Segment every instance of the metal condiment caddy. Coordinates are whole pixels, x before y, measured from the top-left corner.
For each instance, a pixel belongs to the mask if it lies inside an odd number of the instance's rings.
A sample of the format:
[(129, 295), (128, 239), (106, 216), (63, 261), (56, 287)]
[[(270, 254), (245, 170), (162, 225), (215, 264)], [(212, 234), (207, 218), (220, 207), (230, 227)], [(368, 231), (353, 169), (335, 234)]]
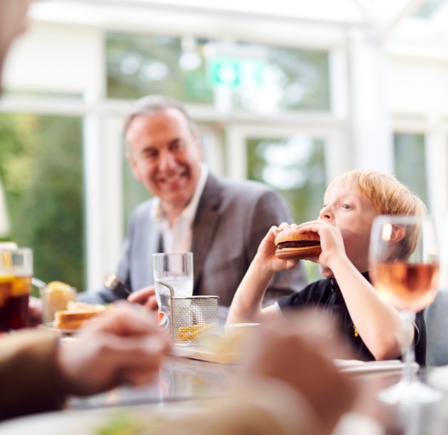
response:
[(169, 289), (170, 294), (171, 316), (171, 332), (173, 344), (193, 344), (197, 343), (198, 339), (213, 332), (218, 326), (218, 296), (201, 296), (179, 297), (174, 297), (174, 289), (169, 285), (161, 281), (156, 282)]

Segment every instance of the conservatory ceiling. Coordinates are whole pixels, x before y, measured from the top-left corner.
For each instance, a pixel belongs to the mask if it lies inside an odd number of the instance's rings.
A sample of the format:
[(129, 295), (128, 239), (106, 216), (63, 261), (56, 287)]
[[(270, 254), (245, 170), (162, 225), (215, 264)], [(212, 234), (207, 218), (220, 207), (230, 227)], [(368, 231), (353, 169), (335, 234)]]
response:
[(445, 51), (448, 46), (448, 1), (442, 0), (278, 0), (274, 2), (265, 0), (256, 1), (252, 0), (41, 0), (34, 3), (30, 13), (33, 19), (46, 21), (82, 23), (101, 26), (106, 28), (135, 27), (136, 31), (147, 30), (163, 16), (177, 16), (184, 27), (194, 27), (195, 20), (207, 18), (211, 22), (227, 22), (231, 24), (233, 20), (244, 20), (261, 23), (288, 23), (293, 26), (305, 28), (312, 32), (314, 25), (315, 31), (335, 29), (342, 30), (361, 28), (368, 31), (373, 39), (394, 44), (405, 44), (432, 48)]

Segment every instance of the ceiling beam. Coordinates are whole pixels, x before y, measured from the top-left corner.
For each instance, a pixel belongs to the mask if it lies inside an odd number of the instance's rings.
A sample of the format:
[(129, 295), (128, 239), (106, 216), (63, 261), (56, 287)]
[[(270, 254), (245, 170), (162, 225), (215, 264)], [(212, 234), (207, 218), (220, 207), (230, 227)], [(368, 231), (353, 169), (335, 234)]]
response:
[(418, 10), (425, 1), (426, 0), (380, 0), (375, 3), (374, 10), (376, 17), (374, 34), (383, 42), (388, 38), (401, 21)]
[[(364, 15), (356, 3), (351, 0), (312, 0), (277, 0), (273, 2), (257, 2), (254, 8), (254, 1), (248, 0), (134, 0), (77, 0), (76, 3), (85, 3), (109, 6), (141, 7), (157, 9), (169, 9), (179, 11), (191, 11), (203, 13), (223, 14), (255, 17), (278, 18), (292, 20), (303, 20), (315, 22), (324, 22), (328, 24), (357, 25), (363, 25), (367, 23)], [(45, 3), (69, 3), (73, 0), (50, 0)]]

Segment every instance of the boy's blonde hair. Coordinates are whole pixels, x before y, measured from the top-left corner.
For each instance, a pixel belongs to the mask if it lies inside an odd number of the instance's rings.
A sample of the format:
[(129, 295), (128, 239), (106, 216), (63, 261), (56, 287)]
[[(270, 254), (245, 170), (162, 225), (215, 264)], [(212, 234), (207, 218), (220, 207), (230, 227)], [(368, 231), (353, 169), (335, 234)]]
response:
[[(427, 210), (425, 205), (422, 200), (394, 177), (377, 171), (369, 170), (354, 170), (345, 173), (333, 180), (328, 187), (326, 192), (337, 186), (350, 185), (357, 188), (363, 195), (370, 199), (379, 214), (390, 215), (413, 215), (424, 216)], [(397, 254), (400, 258), (404, 259), (410, 256), (415, 249), (421, 231), (417, 228), (408, 232), (406, 236), (397, 246)]]
[(394, 177), (377, 171), (369, 170), (354, 170), (345, 173), (333, 180), (327, 188), (327, 193), (336, 186), (343, 185), (351, 185), (355, 187), (364, 195), (371, 200), (376, 209), (379, 214), (394, 215), (418, 215), (422, 216), (426, 214), (426, 207), (422, 200)]

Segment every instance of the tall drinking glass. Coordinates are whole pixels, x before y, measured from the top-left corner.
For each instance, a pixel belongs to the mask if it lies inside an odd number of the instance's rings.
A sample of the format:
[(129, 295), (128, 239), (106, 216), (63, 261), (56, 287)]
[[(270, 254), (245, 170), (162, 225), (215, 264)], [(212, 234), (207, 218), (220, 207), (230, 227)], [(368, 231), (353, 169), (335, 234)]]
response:
[(390, 388), (379, 393), (379, 400), (388, 403), (427, 403), (441, 399), (440, 393), (418, 380), (412, 369), (412, 365), (415, 361), (415, 354), (411, 340), (416, 312), (420, 311), (433, 302), (437, 292), (439, 277), (439, 261), (436, 232), (432, 219), (428, 217), (410, 216), (389, 216), (385, 215), (376, 217), (372, 227), (370, 249), (370, 265), (371, 277), (374, 287), (401, 312), (402, 317), (403, 343), (402, 355), (405, 364), (400, 382)]
[(193, 253), (172, 253), (162, 254), (164, 253), (153, 254), (153, 264), (155, 288), (157, 300), (159, 307), (159, 325), (161, 329), (170, 328), (171, 322), (171, 311), (169, 290), (165, 287), (156, 281), (161, 281), (171, 286), (174, 290), (174, 297), (190, 297), (193, 293)]
[(32, 250), (28, 248), (10, 249), (6, 249), (0, 248), (0, 332), (6, 332), (25, 327), (27, 322), (29, 296), (31, 292), (31, 279), (33, 272), (33, 261)]

